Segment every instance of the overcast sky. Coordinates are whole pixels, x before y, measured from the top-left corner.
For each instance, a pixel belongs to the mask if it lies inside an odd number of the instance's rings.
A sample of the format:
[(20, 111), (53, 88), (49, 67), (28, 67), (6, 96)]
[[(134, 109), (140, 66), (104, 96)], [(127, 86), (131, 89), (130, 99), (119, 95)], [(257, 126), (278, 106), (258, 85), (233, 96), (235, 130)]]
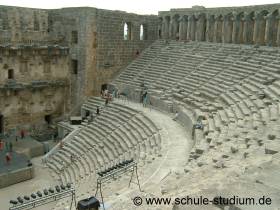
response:
[(277, 3), (277, 1), (271, 0), (0, 0), (0, 5), (20, 6), (24, 7), (41, 8), (49, 9), (51, 8), (74, 7), (87, 6), (113, 10), (119, 10), (141, 14), (157, 14), (158, 11), (163, 11), (168, 10), (171, 8), (188, 8), (194, 5), (201, 5), (207, 7), (214, 7), (237, 6), (253, 5), (268, 4)]

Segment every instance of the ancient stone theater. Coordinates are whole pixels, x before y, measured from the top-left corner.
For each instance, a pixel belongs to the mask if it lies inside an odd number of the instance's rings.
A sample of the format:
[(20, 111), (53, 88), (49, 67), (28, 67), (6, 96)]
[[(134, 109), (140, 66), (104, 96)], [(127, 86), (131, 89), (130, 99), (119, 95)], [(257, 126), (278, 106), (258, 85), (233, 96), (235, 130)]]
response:
[(0, 6), (0, 210), (53, 210), (92, 209), (130, 210), (134, 209), (153, 210), (280, 210), (280, 4), (254, 6), (210, 8), (199, 6), (161, 11), (156, 15), (144, 15), (86, 7), (79, 7), (56, 9), (40, 9), (6, 6)]

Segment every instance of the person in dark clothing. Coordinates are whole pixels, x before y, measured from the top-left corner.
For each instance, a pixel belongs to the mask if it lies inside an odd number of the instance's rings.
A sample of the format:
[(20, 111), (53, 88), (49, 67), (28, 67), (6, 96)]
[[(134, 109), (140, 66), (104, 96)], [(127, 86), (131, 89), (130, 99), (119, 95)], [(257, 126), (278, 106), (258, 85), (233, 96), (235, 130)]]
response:
[(30, 167), (33, 165), (31, 161), (29, 159), (27, 162), (27, 166)]
[(100, 114), (100, 110), (98, 105), (96, 111), (96, 115), (99, 115)]

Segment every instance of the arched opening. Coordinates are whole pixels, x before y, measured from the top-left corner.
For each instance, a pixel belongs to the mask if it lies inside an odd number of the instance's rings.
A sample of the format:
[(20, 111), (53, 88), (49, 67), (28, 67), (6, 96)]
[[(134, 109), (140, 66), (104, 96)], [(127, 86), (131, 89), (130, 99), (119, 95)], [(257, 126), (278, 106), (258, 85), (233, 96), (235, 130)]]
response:
[(215, 36), (216, 40), (214, 41), (218, 42), (222, 42), (222, 32), (223, 22), (223, 18), (221, 15), (217, 17), (215, 21)]
[(263, 45), (265, 44), (265, 38), (266, 22), (265, 17), (268, 13), (269, 12), (265, 10), (263, 11), (262, 12), (258, 14), (256, 21), (257, 24), (259, 24), (257, 33), (258, 31), (257, 36), (257, 43)]
[(176, 15), (172, 17), (170, 32), (170, 38), (173, 39), (179, 39), (179, 15)]
[(181, 17), (179, 21), (180, 21), (180, 25), (179, 28), (180, 26), (179, 32), (179, 36), (180, 40), (186, 40), (187, 36), (188, 20), (188, 16), (185, 16)]
[(140, 40), (147, 40), (147, 26), (143, 24), (141, 24), (140, 27)]
[(200, 14), (197, 19), (196, 28), (196, 40), (199, 41), (205, 41), (206, 27), (206, 21), (205, 14)]
[(213, 42), (214, 40), (214, 31), (215, 19), (214, 15), (210, 15), (208, 18), (208, 25), (206, 33), (208, 38), (208, 40), (206, 41)]
[(132, 40), (132, 24), (128, 22), (125, 22), (124, 27), (124, 40)]
[(244, 14), (244, 25), (243, 36), (243, 40), (245, 44), (251, 44), (253, 43), (254, 31), (255, 21), (254, 23), (255, 16), (254, 12), (249, 13), (251, 14)]
[(144, 31), (142, 23), (140, 26), (140, 40), (144, 40)]
[(45, 120), (48, 125), (51, 124), (52, 120), (52, 116), (50, 115), (45, 115)]

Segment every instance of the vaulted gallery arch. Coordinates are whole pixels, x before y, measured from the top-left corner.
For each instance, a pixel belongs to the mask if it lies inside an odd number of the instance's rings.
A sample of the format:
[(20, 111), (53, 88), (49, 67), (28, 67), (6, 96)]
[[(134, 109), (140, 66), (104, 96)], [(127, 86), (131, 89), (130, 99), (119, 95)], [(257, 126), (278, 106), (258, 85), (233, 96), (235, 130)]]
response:
[(196, 40), (199, 41), (205, 41), (206, 27), (206, 16), (203, 12), (202, 14), (199, 14), (196, 19), (197, 20), (196, 23)]
[(278, 10), (276, 10), (266, 15), (265, 20), (266, 20), (265, 37), (265, 43), (269, 46), (275, 46), (277, 45), (277, 41), (278, 23), (278, 14), (279, 16)]
[(195, 41), (196, 29), (196, 20), (195, 15), (190, 15), (188, 18), (188, 27), (187, 32), (188, 36), (187, 34), (187, 39), (190, 40)]
[(222, 42), (222, 34), (223, 30), (222, 32), (223, 24), (223, 16), (221, 15), (217, 15), (219, 16), (215, 16), (214, 32), (214, 42)]
[(265, 45), (265, 38), (266, 22), (265, 18), (268, 13), (268, 11), (264, 10), (263, 11), (255, 13), (254, 32), (254, 38), (253, 40), (255, 44)]
[(179, 19), (179, 39), (182, 40), (186, 40), (187, 36), (188, 24), (188, 16), (184, 15), (185, 16), (181, 16)]
[(233, 25), (233, 17), (232, 13), (230, 13), (224, 16), (223, 25), (223, 42), (227, 43), (231, 43), (232, 41)]
[(255, 17), (255, 13), (253, 12), (249, 13), (249, 14), (245, 12), (244, 15), (244, 21), (243, 36), (243, 40), (244, 44), (252, 44), (253, 42), (254, 36), (255, 20), (254, 21)]
[(171, 18), (170, 28), (169, 31), (170, 29), (169, 37), (172, 39), (178, 39), (179, 37), (179, 17), (181, 17), (177, 14), (175, 15)]

